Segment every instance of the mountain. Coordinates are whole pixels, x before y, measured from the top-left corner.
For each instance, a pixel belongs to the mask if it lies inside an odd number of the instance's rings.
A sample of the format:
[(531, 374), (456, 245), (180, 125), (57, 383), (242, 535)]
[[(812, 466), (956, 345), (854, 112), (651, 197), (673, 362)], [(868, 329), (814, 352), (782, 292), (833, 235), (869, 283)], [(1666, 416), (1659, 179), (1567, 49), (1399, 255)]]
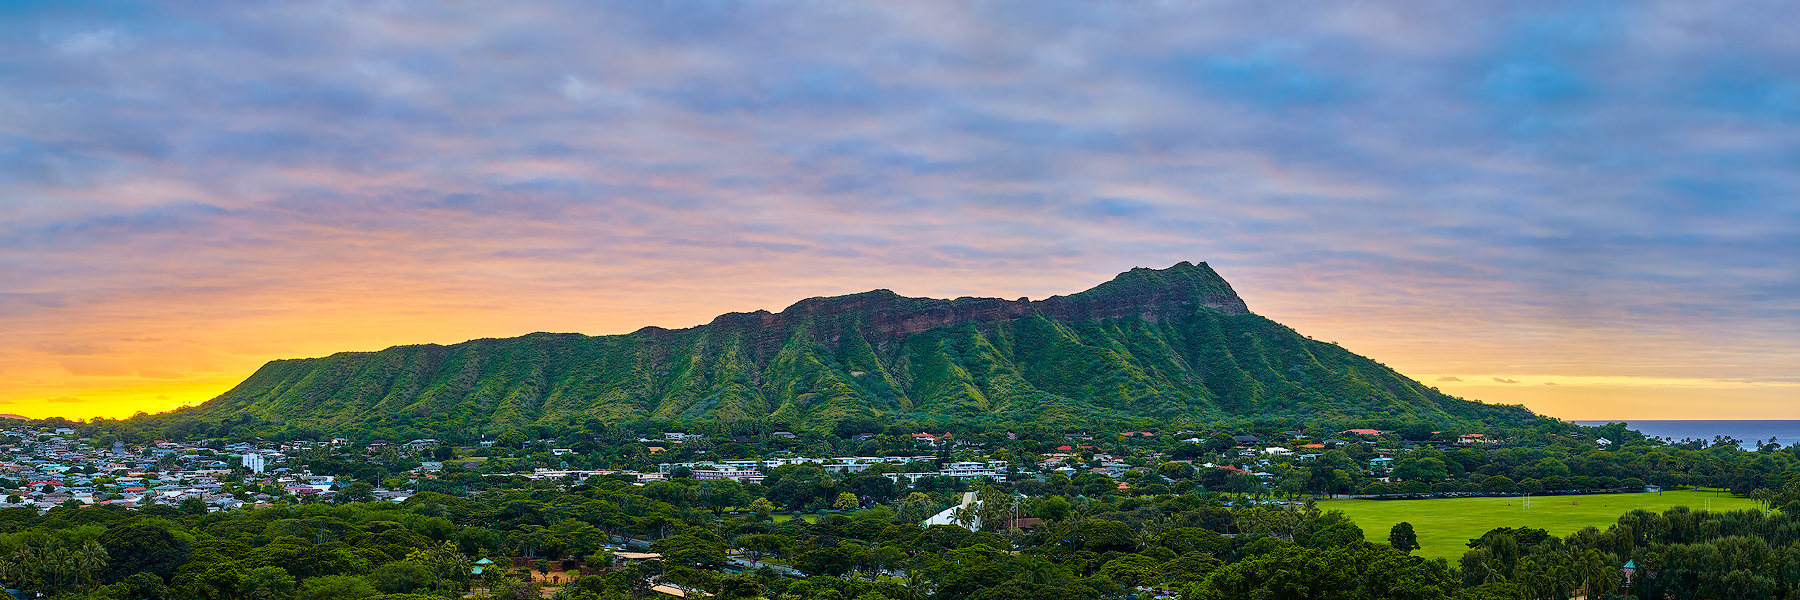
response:
[(674, 330), (651, 327), (623, 335), (538, 334), (444, 345), (415, 345), (317, 358), (272, 361), (223, 396), (168, 416), (197, 423), (254, 420), (325, 432), (491, 432), (508, 427), (674, 419), (766, 422), (783, 428), (825, 430), (846, 419), (913, 420), (925, 425), (976, 423), (1071, 430), (1099, 420), (1150, 419), (1187, 422), (1269, 416), (1321, 419), (1393, 418), (1437, 423), (1515, 421), (1532, 418), (1528, 410), (1452, 398), (1333, 344), (1315, 341), (1251, 312), (1226, 281), (1206, 264), (1180, 263), (1164, 270), (1135, 268), (1085, 292), (1033, 301), (967, 297), (951, 300), (905, 297), (888, 290), (802, 300), (780, 312), (729, 313), (693, 328)]

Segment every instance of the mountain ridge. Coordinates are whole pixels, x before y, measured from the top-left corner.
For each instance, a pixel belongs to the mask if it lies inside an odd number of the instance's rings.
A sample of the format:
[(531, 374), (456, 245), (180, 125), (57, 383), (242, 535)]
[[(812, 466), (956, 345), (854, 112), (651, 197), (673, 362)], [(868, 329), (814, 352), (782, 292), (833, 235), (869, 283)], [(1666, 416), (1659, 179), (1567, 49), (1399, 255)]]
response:
[(1208, 264), (1183, 262), (1165, 269), (1134, 268), (1086, 291), (1036, 300), (967, 297), (947, 299), (905, 297), (886, 289), (798, 301), (781, 310), (725, 313), (704, 324), (680, 329), (646, 327), (620, 336), (544, 333), (271, 361), (220, 398), (168, 414), (200, 423), (251, 420), (333, 432), (386, 430), (469, 435), (505, 427), (650, 420), (752, 421), (798, 429), (825, 430), (846, 419), (904, 420), (926, 425), (968, 424), (1071, 427), (1098, 419), (1210, 420), (1274, 415), (1301, 418), (1351, 418), (1384, 415), (1443, 422), (1522, 418), (1518, 407), (1492, 406), (1450, 397), (1334, 345), (1314, 341), (1249, 311), (1245, 302)]

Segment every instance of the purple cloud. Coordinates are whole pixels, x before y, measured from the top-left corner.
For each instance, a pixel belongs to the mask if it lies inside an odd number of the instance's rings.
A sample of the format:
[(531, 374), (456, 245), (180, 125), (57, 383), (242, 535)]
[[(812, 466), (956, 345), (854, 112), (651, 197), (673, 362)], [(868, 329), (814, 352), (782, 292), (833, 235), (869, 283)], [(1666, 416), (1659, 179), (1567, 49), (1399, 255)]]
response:
[[(334, 310), (376, 310), (452, 337), (542, 330), (627, 331), (643, 324), (691, 325), (725, 310), (781, 307), (800, 297), (891, 286), (909, 294), (1039, 296), (1074, 291), (1126, 268), (1209, 259), (1267, 315), (1418, 372), (1539, 372), (1791, 379), (1787, 358), (1800, 352), (1800, 208), (1786, 198), (1800, 181), (1788, 159), (1800, 151), (1800, 62), (1785, 31), (1754, 16), (1777, 8), (1653, 4), (1543, 8), (1504, 2), (1362, 7), (1307, 2), (1279, 7), (998, 2), (974, 7), (909, 3), (841, 9), (797, 2), (689, 4), (547, 2), (493, 8), (452, 4), (165, 6), (118, 14), (102, 8), (23, 7), (0, 22), (0, 223), (0, 320), (21, 352), (58, 340), (38, 322), (92, 323), (64, 344), (100, 345), (143, 323), (226, 317), (244, 325), (211, 334), (238, 341)], [(49, 356), (42, 370), (90, 374), (195, 372), (190, 365), (59, 365)], [(234, 344), (157, 330), (158, 344)], [(394, 340), (345, 340), (358, 349)]]

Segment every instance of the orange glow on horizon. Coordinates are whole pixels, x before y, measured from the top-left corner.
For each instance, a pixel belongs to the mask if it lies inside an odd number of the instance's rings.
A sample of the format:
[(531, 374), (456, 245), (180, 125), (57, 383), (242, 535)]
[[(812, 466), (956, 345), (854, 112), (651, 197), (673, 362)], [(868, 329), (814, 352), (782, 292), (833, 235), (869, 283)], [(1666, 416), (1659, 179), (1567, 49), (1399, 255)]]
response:
[[(423, 282), (395, 281), (386, 291), (273, 298), (194, 298), (183, 304), (146, 303), (112, 310), (136, 315), (88, 320), (85, 325), (19, 331), (1, 366), (8, 385), (0, 389), (0, 411), (32, 417), (125, 418), (141, 411), (155, 413), (210, 400), (233, 387), (269, 360), (323, 356), (342, 351), (372, 351), (396, 345), (427, 343), (451, 344), (482, 337), (509, 337), (540, 331), (616, 334), (651, 325), (675, 328), (698, 325), (725, 311), (778, 310), (802, 298), (888, 287), (907, 295), (1019, 297), (1069, 293), (1105, 280), (1080, 274), (1059, 279), (946, 279), (935, 273), (861, 273), (833, 278), (762, 279), (768, 274), (746, 271), (705, 278), (650, 282), (598, 292), (576, 288), (518, 295), (503, 301), (479, 302), (467, 299), (481, 294), (437, 294)], [(1301, 300), (1318, 297), (1314, 292), (1257, 291), (1244, 293), (1253, 310), (1391, 366), (1451, 394), (1492, 403), (1522, 404), (1541, 414), (1567, 419), (1800, 418), (1788, 401), (1800, 388), (1789, 384), (1748, 384), (1723, 379), (1631, 376), (1441, 375), (1437, 373), (1480, 373), (1481, 365), (1517, 362), (1519, 349), (1483, 337), (1485, 324), (1464, 322), (1431, 335), (1410, 334), (1424, 317), (1457, 324), (1455, 316), (1423, 314), (1408, 306), (1384, 313), (1379, 306), (1322, 306)], [(1443, 353), (1439, 336), (1464, 340), (1459, 353)], [(1563, 349), (1571, 356), (1586, 352), (1581, 345)], [(243, 311), (243, 304), (271, 307), (267, 310)]]

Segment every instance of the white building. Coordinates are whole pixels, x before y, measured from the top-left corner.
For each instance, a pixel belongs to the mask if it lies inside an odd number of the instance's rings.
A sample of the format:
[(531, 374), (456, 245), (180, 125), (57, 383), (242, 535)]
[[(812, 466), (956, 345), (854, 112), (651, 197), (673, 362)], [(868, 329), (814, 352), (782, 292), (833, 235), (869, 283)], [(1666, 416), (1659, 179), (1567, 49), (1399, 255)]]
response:
[(243, 466), (249, 469), (253, 473), (260, 474), (264, 472), (265, 466), (265, 459), (261, 454), (251, 453), (241, 455)]

